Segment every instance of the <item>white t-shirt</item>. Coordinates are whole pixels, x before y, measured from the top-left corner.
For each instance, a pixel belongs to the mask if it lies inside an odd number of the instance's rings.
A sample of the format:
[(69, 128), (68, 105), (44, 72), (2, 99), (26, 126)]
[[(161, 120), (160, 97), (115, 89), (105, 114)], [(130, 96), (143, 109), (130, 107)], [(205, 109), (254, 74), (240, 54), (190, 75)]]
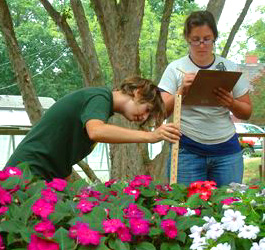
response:
[[(224, 142), (230, 139), (235, 133), (235, 128), (230, 116), (230, 112), (227, 108), (221, 107), (200, 106), (182, 105), (181, 112), (181, 133), (197, 142), (205, 144), (215, 144)], [(158, 87), (174, 95), (177, 89), (181, 84), (183, 76), (183, 73), (175, 68), (178, 68), (188, 73), (194, 72), (196, 73), (200, 68), (191, 61), (188, 55), (187, 55), (169, 64), (163, 74)], [(249, 82), (242, 75), (234, 87), (232, 92), (234, 99), (244, 95), (249, 91)], [(238, 71), (238, 68), (236, 64), (226, 59), (216, 55), (213, 65), (206, 69), (211, 70), (216, 70), (216, 66), (222, 62), (224, 65), (227, 71)]]

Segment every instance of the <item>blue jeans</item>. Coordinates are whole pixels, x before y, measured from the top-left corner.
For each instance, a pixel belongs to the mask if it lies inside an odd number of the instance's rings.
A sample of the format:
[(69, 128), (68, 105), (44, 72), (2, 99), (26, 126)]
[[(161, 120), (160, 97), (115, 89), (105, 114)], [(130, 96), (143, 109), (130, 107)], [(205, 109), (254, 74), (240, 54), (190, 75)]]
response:
[[(187, 186), (191, 183), (197, 181), (208, 181), (212, 180), (216, 182), (218, 187), (232, 183), (230, 182), (242, 183), (243, 173), (243, 161), (242, 152), (240, 152), (222, 156), (207, 156), (195, 154), (183, 148), (179, 148), (178, 168), (177, 183), (181, 183), (187, 185)], [(167, 162), (167, 176), (170, 177), (171, 157), (172, 144), (170, 147), (170, 154), (169, 158)]]

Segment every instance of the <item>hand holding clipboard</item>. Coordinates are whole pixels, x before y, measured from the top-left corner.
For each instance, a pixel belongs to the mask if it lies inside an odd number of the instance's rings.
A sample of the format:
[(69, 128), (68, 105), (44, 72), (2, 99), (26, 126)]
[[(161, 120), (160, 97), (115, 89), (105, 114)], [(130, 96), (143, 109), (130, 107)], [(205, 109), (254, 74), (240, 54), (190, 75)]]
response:
[(218, 102), (214, 93), (214, 89), (221, 88), (225, 89), (226, 91), (231, 92), (233, 88), (243, 72), (228, 71), (206, 70), (199, 70), (195, 77), (194, 81), (190, 87), (188, 92), (183, 100), (183, 104), (186, 105), (210, 106), (222, 106)]

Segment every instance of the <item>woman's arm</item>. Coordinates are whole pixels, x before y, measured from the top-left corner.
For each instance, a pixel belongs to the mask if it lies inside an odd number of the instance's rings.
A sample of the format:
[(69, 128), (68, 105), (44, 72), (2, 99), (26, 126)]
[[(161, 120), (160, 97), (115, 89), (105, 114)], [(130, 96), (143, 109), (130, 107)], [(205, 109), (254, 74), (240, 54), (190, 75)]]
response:
[(217, 99), (221, 105), (227, 107), (233, 114), (236, 118), (244, 120), (248, 120), (250, 118), (252, 111), (252, 107), (250, 98), (248, 93), (238, 98), (233, 98), (232, 94), (225, 90), (221, 88), (219, 88), (213, 92), (216, 94)]
[(107, 124), (100, 120), (93, 119), (86, 122), (86, 129), (90, 139), (97, 142), (114, 143), (154, 143), (163, 140), (173, 143), (177, 142), (179, 140), (180, 136), (179, 128), (174, 125), (173, 123), (163, 124), (158, 128), (153, 131), (148, 132), (146, 131), (135, 130), (114, 125), (110, 124)]

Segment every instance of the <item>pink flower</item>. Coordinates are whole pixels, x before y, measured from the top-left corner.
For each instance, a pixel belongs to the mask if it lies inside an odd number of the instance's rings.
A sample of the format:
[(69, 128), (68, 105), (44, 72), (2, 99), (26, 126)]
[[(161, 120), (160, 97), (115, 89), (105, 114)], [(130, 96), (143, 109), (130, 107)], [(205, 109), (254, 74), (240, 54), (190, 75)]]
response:
[(174, 211), (174, 213), (175, 211), (177, 215), (183, 215), (187, 213), (189, 211), (184, 207), (170, 207), (170, 210)]
[(177, 229), (175, 221), (171, 219), (165, 219), (167, 220), (162, 220), (161, 225), (161, 226), (164, 231), (166, 236), (172, 239), (176, 237), (177, 235)]
[(45, 189), (42, 189), (41, 192), (42, 197), (45, 201), (55, 204), (57, 203), (57, 195), (54, 191), (49, 188)]
[(117, 180), (115, 179), (110, 179), (109, 181), (105, 182), (105, 186), (108, 187), (109, 187), (117, 182)]
[(76, 225), (72, 226), (69, 230), (69, 237), (75, 239), (77, 239), (78, 242), (83, 245), (88, 245), (90, 244), (95, 245), (99, 245), (101, 237), (103, 237), (98, 231), (94, 231), (90, 229), (88, 223), (77, 222)]
[(93, 210), (94, 204), (90, 201), (84, 200), (86, 199), (81, 199), (77, 205), (76, 208), (81, 210), (81, 212), (86, 213), (91, 212)]
[(32, 206), (32, 210), (36, 215), (40, 216), (45, 219), (49, 216), (48, 215), (54, 212), (54, 205), (41, 198), (42, 199), (38, 199)]
[(138, 208), (136, 204), (132, 203), (130, 203), (128, 207), (124, 209), (123, 208), (124, 218), (133, 219), (131, 218), (139, 219), (144, 217), (145, 215), (143, 211)]
[(140, 195), (140, 191), (137, 189), (135, 189), (129, 186), (129, 187), (124, 188), (123, 191), (125, 193), (129, 195), (133, 195), (135, 198), (136, 201), (138, 199)]
[(15, 175), (22, 176), (23, 173), (22, 173), (21, 169), (20, 169), (16, 167), (7, 167), (3, 170), (10, 176), (14, 176)]
[(82, 231), (88, 229), (89, 229), (89, 225), (88, 223), (78, 222), (80, 221), (76, 222), (76, 224), (71, 227), (70, 226), (69, 233), (69, 237), (73, 239), (76, 239), (78, 235), (78, 231)]
[(106, 234), (107, 233), (115, 233), (119, 230), (118, 229), (125, 227), (125, 224), (120, 221), (122, 220), (118, 219), (109, 219), (111, 220), (106, 220), (102, 222), (103, 228)]
[(240, 199), (239, 198), (235, 198), (232, 197), (225, 199), (221, 201), (222, 204), (229, 205), (235, 201), (240, 201)]
[(5, 248), (2, 237), (0, 234), (0, 250), (4, 250)]
[(132, 238), (132, 237), (129, 231), (129, 228), (125, 227), (121, 227), (123, 228), (119, 228), (117, 232), (118, 236), (119, 239), (124, 242), (130, 242)]
[(2, 205), (6, 205), (11, 203), (12, 199), (12, 197), (9, 192), (8, 192), (3, 188), (0, 186), (0, 204)]
[(48, 221), (43, 221), (39, 223), (34, 226), (35, 231), (39, 233), (43, 233), (43, 236), (49, 238), (49, 237), (53, 237), (53, 236), (55, 232), (55, 227), (51, 221), (47, 220)]
[(153, 210), (154, 212), (159, 214), (160, 216), (165, 215), (167, 215), (167, 213), (170, 207), (169, 205), (156, 205)]
[(28, 244), (27, 250), (59, 250), (59, 244), (51, 240), (49, 240), (43, 239), (33, 234), (31, 236), (31, 240), (29, 246)]
[(146, 235), (148, 234), (150, 230), (149, 225), (149, 221), (142, 219), (130, 219), (129, 221), (131, 232), (135, 235)]
[(0, 171), (0, 181), (5, 181), (8, 177), (9, 179), (9, 175), (6, 171), (2, 170), (4, 171)]
[(63, 179), (57, 178), (53, 178), (53, 180), (52, 181), (48, 183), (49, 182), (46, 182), (46, 186), (49, 187), (50, 187), (56, 190), (57, 191), (63, 191), (67, 185), (67, 181)]
[(134, 188), (136, 187), (145, 186), (143, 187), (148, 187), (151, 181), (153, 180), (151, 176), (145, 175), (139, 175), (135, 176), (134, 180), (130, 183), (130, 187)]
[(0, 215), (7, 213), (5, 212), (9, 210), (9, 208), (4, 206), (3, 206), (1, 207), (0, 208)]
[(196, 209), (194, 210), (196, 215), (199, 216), (201, 215), (201, 209)]

